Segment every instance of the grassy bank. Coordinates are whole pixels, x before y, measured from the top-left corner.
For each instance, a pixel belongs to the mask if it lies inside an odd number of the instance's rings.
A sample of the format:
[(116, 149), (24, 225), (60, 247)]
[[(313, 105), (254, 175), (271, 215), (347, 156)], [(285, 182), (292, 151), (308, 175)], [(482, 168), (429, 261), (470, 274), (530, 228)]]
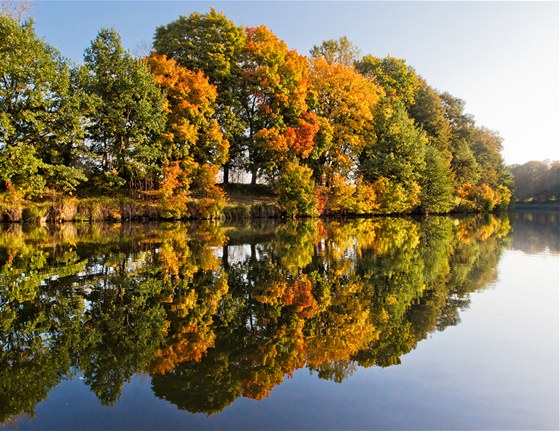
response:
[[(41, 202), (23, 201), (0, 204), (0, 222), (58, 222), (81, 221), (96, 221), (169, 220), (178, 218), (166, 216), (167, 212), (163, 210), (161, 205), (158, 201), (127, 197), (117, 197), (99, 196), (97, 197), (69, 197), (46, 200)], [(277, 218), (282, 216), (282, 212), (277, 203), (276, 197), (270, 187), (236, 184), (223, 187), (228, 197), (227, 202), (221, 213), (213, 217), (228, 220), (238, 220), (260, 218)], [(199, 216), (197, 199), (189, 202), (189, 217), (183, 217), (187, 219), (205, 218)]]
[[(217, 219), (229, 221), (280, 218), (287, 216), (278, 203), (277, 196), (272, 188), (264, 185), (229, 184), (222, 187), (227, 197), (225, 206), (212, 212), (205, 211), (208, 201), (192, 199), (188, 204), (188, 216), (178, 216), (163, 208), (161, 202), (154, 196), (147, 195), (136, 198), (123, 196), (58, 197), (39, 202), (25, 201), (0, 202), (0, 222), (82, 222), (105, 221), (139, 221)], [(517, 211), (560, 211), (560, 202), (544, 202), (518, 203), (510, 210)], [(322, 216), (336, 216), (341, 214), (325, 212)], [(354, 214), (343, 213), (347, 217)], [(367, 214), (354, 215), (363, 217)]]

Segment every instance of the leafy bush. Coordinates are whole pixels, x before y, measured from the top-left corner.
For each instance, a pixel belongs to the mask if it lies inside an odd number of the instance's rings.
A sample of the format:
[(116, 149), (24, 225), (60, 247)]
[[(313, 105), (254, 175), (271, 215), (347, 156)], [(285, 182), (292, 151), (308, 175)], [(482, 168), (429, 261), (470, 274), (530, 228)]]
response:
[(312, 177), (312, 170), (305, 166), (300, 165), (296, 162), (287, 162), (282, 170), (279, 179), (277, 182), (278, 201), (281, 208), (286, 212), (288, 216), (293, 217), (304, 215), (309, 215), (313, 216), (318, 215), (317, 208), (317, 201), (315, 195), (314, 183)]

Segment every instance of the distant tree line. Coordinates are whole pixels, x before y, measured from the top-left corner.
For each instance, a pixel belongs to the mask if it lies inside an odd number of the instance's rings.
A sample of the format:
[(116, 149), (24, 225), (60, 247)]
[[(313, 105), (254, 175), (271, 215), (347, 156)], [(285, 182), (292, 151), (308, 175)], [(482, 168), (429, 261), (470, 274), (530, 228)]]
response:
[(514, 196), (516, 200), (523, 201), (534, 201), (539, 202), (554, 201), (558, 201), (560, 197), (560, 161), (531, 161), (521, 165), (517, 164), (510, 167), (514, 180)]
[(280, 206), (289, 215), (400, 213), (446, 213), (452, 211), (488, 211), (508, 207), (513, 181), (500, 153), (502, 141), (497, 133), (476, 125), (472, 116), (464, 112), (465, 101), (435, 90), (402, 59), (361, 56), (358, 50), (345, 36), (313, 47), (308, 58), (291, 49), (267, 27), (240, 27), (214, 9), (205, 14), (193, 13), (156, 29), (151, 55), (136, 59), (122, 47), (120, 35), (113, 29), (102, 29), (85, 51), (83, 64), (74, 66), (35, 34), (32, 19), (22, 23), (6, 14), (0, 16), (0, 201), (5, 205), (68, 195), (89, 196), (99, 194), (157, 200), (165, 217), (185, 217), (192, 213), (193, 202), (201, 215), (218, 214), (228, 198), (216, 181), (220, 171), (227, 186), (233, 169), (249, 172), (253, 184), (259, 182), (274, 186)]

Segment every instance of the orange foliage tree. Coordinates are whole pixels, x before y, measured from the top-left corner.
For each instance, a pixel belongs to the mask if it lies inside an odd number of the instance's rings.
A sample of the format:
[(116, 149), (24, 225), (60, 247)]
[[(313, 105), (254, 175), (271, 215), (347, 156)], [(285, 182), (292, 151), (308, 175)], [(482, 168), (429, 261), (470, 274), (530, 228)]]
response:
[(164, 132), (160, 135), (159, 143), (163, 150), (164, 178), (161, 186), (164, 209), (169, 216), (182, 216), (190, 214), (187, 207), (190, 198), (199, 199), (193, 207), (197, 215), (207, 219), (223, 206), (224, 195), (215, 185), (218, 167), (227, 161), (229, 142), (224, 139), (218, 123), (215, 118), (215, 107), (217, 95), (216, 89), (201, 72), (193, 72), (179, 65), (172, 59), (153, 53), (148, 59), (148, 64), (159, 86), (166, 94), (167, 123)]
[(255, 182), (259, 173), (265, 173), (274, 176), (285, 160), (297, 157), (305, 159), (311, 154), (313, 147), (313, 139), (318, 130), (318, 119), (309, 109), (307, 102), (310, 84), (308, 76), (308, 63), (306, 58), (300, 55), (294, 50), (289, 50), (286, 44), (264, 26), (246, 29), (247, 40), (243, 55), (242, 65), (244, 117), (247, 128), (247, 150), (249, 158), (246, 167), (252, 174), (252, 181)]
[[(355, 71), (353, 67), (337, 63), (330, 63), (322, 56), (311, 61), (311, 71), (310, 78), (315, 99), (314, 111), (318, 117), (320, 128), (317, 134), (315, 148), (310, 157), (310, 164), (314, 170), (315, 180), (320, 187), (319, 192), (326, 206), (327, 211), (343, 211), (350, 210), (356, 200), (353, 196), (360, 193), (356, 189), (358, 158), (364, 147), (375, 140), (373, 125), (373, 114), (383, 90), (372, 81)], [(338, 200), (338, 194), (345, 197)]]

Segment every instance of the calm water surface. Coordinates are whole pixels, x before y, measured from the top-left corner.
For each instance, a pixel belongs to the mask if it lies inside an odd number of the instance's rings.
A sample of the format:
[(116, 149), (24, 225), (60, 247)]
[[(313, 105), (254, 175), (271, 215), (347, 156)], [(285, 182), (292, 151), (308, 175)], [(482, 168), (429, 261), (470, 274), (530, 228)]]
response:
[(558, 311), (560, 231), (557, 213), (519, 214), (465, 218), (434, 217), (421, 220), (394, 218), (342, 221), (264, 222), (242, 225), (210, 224), (0, 226), (0, 425), (22, 429), (553, 429), (559, 429), (559, 344)]

